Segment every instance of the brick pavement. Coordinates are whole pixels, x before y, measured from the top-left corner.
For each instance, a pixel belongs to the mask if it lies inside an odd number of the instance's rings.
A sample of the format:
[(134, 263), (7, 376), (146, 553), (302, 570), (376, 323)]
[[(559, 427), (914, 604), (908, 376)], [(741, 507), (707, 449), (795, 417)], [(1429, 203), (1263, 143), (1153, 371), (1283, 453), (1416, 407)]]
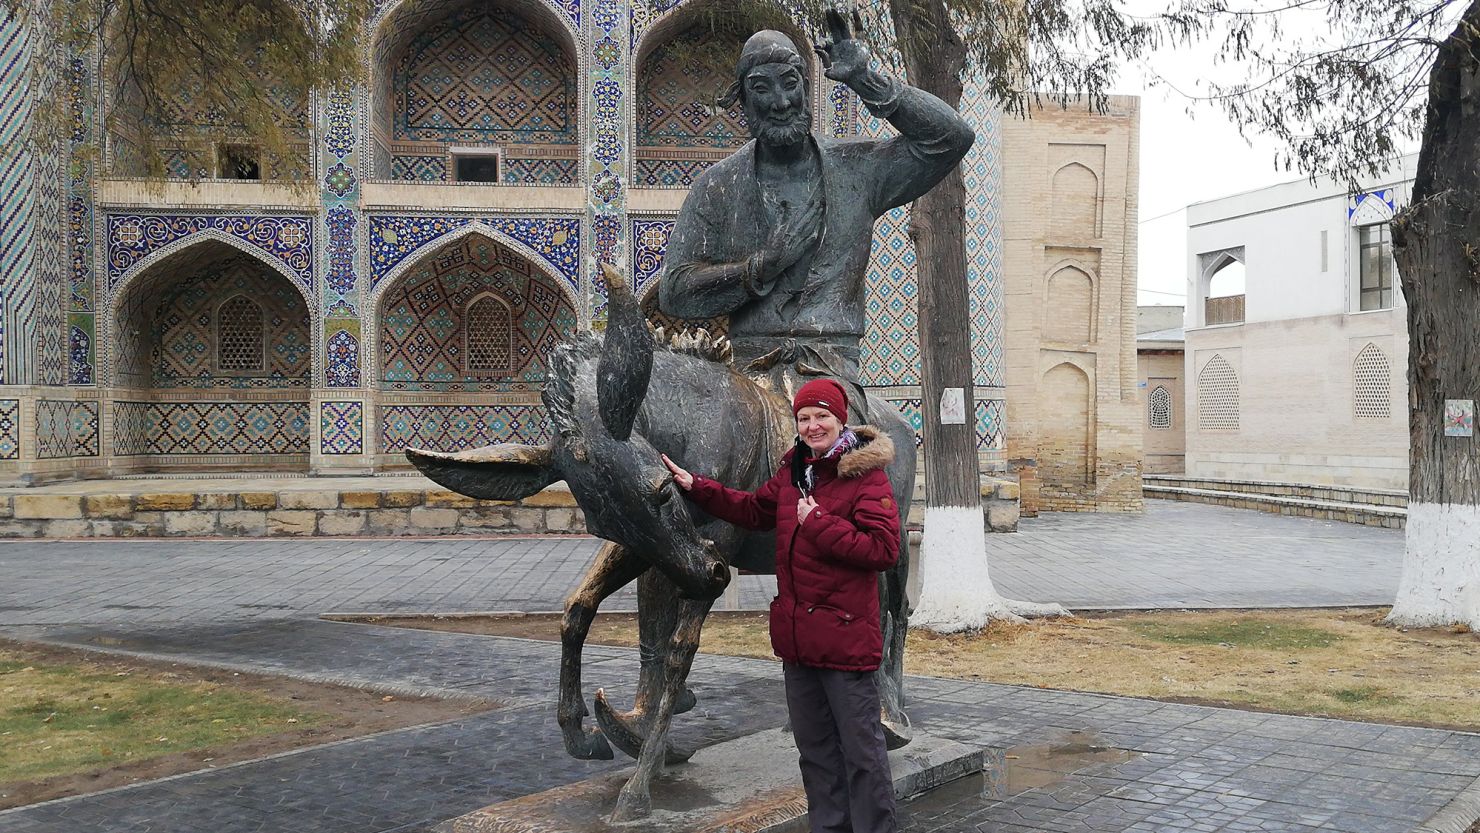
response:
[[(552, 716), (558, 646), (537, 642), (324, 622), (311, 617), (325, 610), (550, 609), (578, 579), (595, 547), (582, 539), (446, 540), (0, 543), (0, 635), (405, 691), (478, 694), (501, 702), (497, 711), (444, 724), (403, 730), (109, 792), (0, 813), (5, 833), (197, 833), (352, 833), (410, 833), (485, 804), (584, 778), (625, 763), (573, 761), (562, 754)], [(1061, 743), (1070, 731), (1129, 752), (1127, 760), (1091, 764), (1005, 798), (962, 786), (916, 801), (901, 812), (908, 833), (1234, 831), (1381, 833), (1413, 830), (1467, 790), (1480, 795), (1480, 735), (1263, 714), (949, 680), (910, 678), (911, 714), (922, 729), (999, 750)], [(1150, 502), (1146, 516), (1050, 516), (1024, 523), (1024, 533), (990, 537), (995, 579), (1004, 594), (1096, 607), (1384, 603), (1395, 591), (1401, 533), (1193, 505)], [(781, 724), (778, 668), (768, 661), (700, 656), (691, 680), (701, 706), (675, 721), (681, 742), (708, 743)], [(629, 697), (636, 665), (632, 651), (593, 646), (586, 652), (587, 695), (604, 685), (619, 703)], [(741, 602), (756, 607), (769, 597), (768, 578), (746, 577)], [(613, 599), (613, 607), (631, 607), (631, 594)]]
[[(0, 541), (0, 625), (290, 618), (332, 611), (556, 610), (579, 580), (597, 546), (590, 538), (446, 539), (281, 539), (25, 541)], [(1009, 597), (1062, 603), (1079, 608), (1238, 607), (1385, 604), (1395, 595), (1402, 551), (1402, 532), (1184, 503), (1149, 501), (1144, 516), (1056, 514), (1023, 521), (1020, 533), (988, 536), (994, 582)], [(749, 575), (741, 578), (741, 607), (763, 609), (774, 591), (774, 579)], [(611, 598), (607, 609), (633, 609), (636, 597), (629, 588)]]

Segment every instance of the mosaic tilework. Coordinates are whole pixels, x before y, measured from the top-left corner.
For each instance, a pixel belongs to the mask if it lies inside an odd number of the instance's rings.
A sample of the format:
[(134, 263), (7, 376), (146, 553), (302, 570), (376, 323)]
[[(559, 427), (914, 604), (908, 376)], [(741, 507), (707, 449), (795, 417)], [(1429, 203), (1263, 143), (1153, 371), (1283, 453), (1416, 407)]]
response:
[[(388, 289), (381, 302), (380, 361), (382, 388), (389, 390), (466, 390), (501, 389), (501, 383), (511, 381), (538, 383), (545, 379), (547, 354), (576, 330), (577, 314), (563, 291), (551, 283), (517, 253), (489, 240), (468, 238), (435, 254)], [(512, 371), (495, 379), (467, 371), (465, 353), (465, 316), (468, 303), (487, 293), (507, 303), (512, 321)]]
[(1396, 212), (1395, 191), (1390, 188), (1377, 191), (1361, 193), (1348, 197), (1347, 206), (1347, 213), (1349, 224), (1355, 226), (1377, 223), (1391, 220)]
[(71, 267), (69, 314), (69, 363), (67, 380), (70, 385), (89, 385), (95, 382), (96, 348), (93, 340), (95, 297), (93, 230), (94, 208), (92, 185), (94, 166), (91, 158), (79, 152), (90, 139), (94, 112), (90, 95), (91, 76), (87, 62), (74, 58), (68, 65), (69, 94), (72, 110), (73, 129), (70, 137), (71, 167), (67, 198), (67, 241)]
[(325, 455), (352, 455), (364, 453), (363, 403), (356, 401), (345, 402), (322, 402), (320, 408), (320, 433), (321, 439), (320, 452)]
[(389, 405), (381, 408), (381, 452), (399, 452), (407, 447), (452, 452), (499, 443), (514, 442), (541, 446), (549, 441), (548, 420), (541, 405)]
[(407, 140), (571, 145), (578, 141), (574, 73), (569, 58), (556, 40), (532, 30), (519, 16), (475, 3), (410, 42), (393, 73), (395, 139)]
[[(1000, 400), (977, 400), (975, 409), (976, 425), (976, 446), (978, 451), (1002, 451), (1005, 447), (1004, 419), (1005, 415), (1005, 403)], [(922, 410), (922, 401), (916, 398), (892, 399), (885, 400), (898, 409), (915, 431), (916, 447), (923, 447), (924, 420)]]
[(604, 315), (606, 292), (596, 261), (622, 265), (626, 264), (626, 184), (629, 172), (630, 148), (625, 145), (629, 103), (626, 86), (629, 77), (630, 47), (630, 4), (619, 0), (586, 0), (589, 19), (587, 37), (591, 46), (588, 63), (588, 112), (586, 144), (588, 175), (587, 220), (593, 231), (589, 254), (585, 295), (593, 315)]
[[(641, 147), (717, 148), (736, 149), (749, 140), (749, 132), (742, 108), (738, 102), (727, 108), (720, 108), (715, 101), (734, 80), (713, 67), (684, 58), (684, 51), (699, 37), (711, 38), (710, 32), (683, 33), (652, 50), (639, 69), (636, 108), (636, 144)], [(736, 55), (743, 40), (737, 34), (733, 38)]]
[(635, 173), (634, 186), (649, 188), (686, 188), (692, 186), (699, 176), (717, 160), (699, 159), (655, 159), (637, 158), (634, 163)]
[(348, 321), (331, 321), (326, 323), (330, 330), (325, 340), (326, 361), (326, 377), (327, 387), (336, 388), (348, 388), (359, 387), (361, 383), (360, 368), (360, 349), (359, 344), (360, 322), (356, 320)]
[(43, 399), (36, 402), (35, 429), (38, 459), (54, 459), (74, 457), (91, 457), (99, 455), (99, 407), (97, 402), (75, 402)]
[(503, 184), (542, 185), (570, 185), (578, 182), (580, 161), (577, 159), (525, 158), (504, 158), (501, 163), (500, 180)]
[(1001, 112), (976, 84), (968, 83), (962, 98), (963, 116), (975, 129), (979, 138), (961, 165), (967, 194), (965, 202), (967, 267), (972, 329), (973, 379), (975, 386), (1005, 386), (1003, 244), (1002, 211)]
[(22, 383), (28, 379), (25, 317), (30, 306), (33, 252), (32, 203), (30, 185), (33, 163), (33, 150), (27, 141), (33, 104), (31, 63), (32, 51), (29, 31), (7, 8), (0, 9), (0, 74), (7, 82), (0, 100), (0, 146), (10, 149), (0, 156), (0, 231), (0, 287), (4, 290), (5, 304), (0, 332), (0, 383)]
[(20, 403), (17, 399), (0, 400), (0, 460), (12, 460), (20, 458)]
[(443, 156), (393, 155), (391, 169), (391, 179), (406, 181), (437, 182), (446, 181), (448, 177), (447, 158)]
[(647, 291), (650, 283), (657, 279), (661, 273), (666, 246), (675, 224), (674, 220), (668, 219), (657, 220), (632, 220), (633, 280), (636, 294), (640, 297)]
[(308, 452), (310, 429), (307, 402), (217, 402), (165, 403), (120, 401), (114, 403), (114, 453), (121, 456), (140, 455), (245, 454), (304, 454)]
[(219, 216), (197, 215), (175, 216), (128, 214), (110, 215), (105, 220), (108, 250), (108, 285), (111, 290), (116, 288), (121, 278), (141, 261), (192, 235), (210, 229), (241, 242), (270, 259), (282, 263), (310, 297), (314, 297), (312, 223), (308, 218), (277, 216)]
[(901, 207), (888, 212), (876, 223), (867, 281), (865, 334), (861, 344), (860, 377), (865, 386), (920, 385), (920, 356), (918, 344), (918, 289), (914, 248), (908, 236), (909, 207)]
[(434, 240), (476, 222), (481, 223), (523, 245), (566, 280), (573, 290), (579, 290), (580, 238), (580, 220), (573, 218), (493, 218), (375, 215), (370, 218), (371, 287), (373, 291), (396, 266)]
[(69, 372), (68, 383), (72, 385), (91, 385), (95, 379), (94, 367), (95, 356), (94, 337), (95, 318), (92, 313), (82, 313), (74, 312), (69, 314)]
[[(243, 255), (212, 269), (206, 270), (166, 289), (150, 319), (153, 323), (148, 365), (152, 370), (149, 386), (160, 389), (197, 388), (303, 388), (309, 385), (312, 346), (309, 313), (300, 294), (274, 273)], [(236, 372), (217, 369), (220, 307), (230, 299), (247, 298), (261, 310), (262, 370), (255, 372)]]
[(858, 118), (859, 103), (856, 95), (844, 84), (833, 82), (827, 96), (828, 108), (827, 115), (830, 134), (837, 139), (856, 135), (859, 129)]

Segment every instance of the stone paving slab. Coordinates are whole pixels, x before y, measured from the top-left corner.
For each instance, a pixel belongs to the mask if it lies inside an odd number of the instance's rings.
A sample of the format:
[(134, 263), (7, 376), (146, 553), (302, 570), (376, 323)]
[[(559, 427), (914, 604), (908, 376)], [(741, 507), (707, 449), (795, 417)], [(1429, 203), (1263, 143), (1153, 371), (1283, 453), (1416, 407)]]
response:
[[(911, 715), (921, 730), (971, 745), (1001, 749), (1054, 743), (1073, 731), (1132, 753), (1121, 760), (1096, 764), (1003, 800), (961, 790), (924, 798), (901, 809), (902, 830), (912, 833), (959, 833), (963, 831), (1321, 831), (1411, 831), (1480, 780), (1480, 735), (1266, 714), (960, 681), (910, 677)], [(577, 762), (560, 751), (549, 687), (541, 704), (538, 689), (553, 682), (558, 645), (522, 640), (300, 621), (250, 624), (233, 630), (187, 629), (188, 638), (166, 639), (163, 628), (26, 629), (21, 635), (95, 646), (99, 637), (184, 660), (232, 656), (260, 670), (349, 669), (348, 676), (476, 691), (517, 705), (450, 723), (401, 731), (84, 797), (0, 813), (0, 828), (8, 833), (301, 831), (307, 833), (415, 832), (478, 807), (611, 771), (626, 762)], [(674, 722), (680, 742), (714, 743), (781, 724), (781, 676), (774, 662), (699, 656), (693, 679), (700, 706)], [(615, 677), (631, 681), (637, 669), (632, 651), (599, 649), (599, 670), (588, 673), (588, 692)]]
[[(145, 541), (3, 541), (0, 549), (0, 626), (35, 624), (266, 620), (342, 611), (387, 612), (430, 611), (557, 610), (579, 582), (599, 546), (594, 538), (547, 538)], [(1388, 604), (1396, 594), (1403, 544), (1401, 532), (1183, 503), (1148, 501), (1146, 515), (1054, 514), (1024, 521), (1019, 533), (987, 536), (996, 588), (1012, 598), (1058, 602), (1078, 608), (1267, 607)], [(739, 607), (763, 610), (774, 593), (774, 577), (744, 576), (740, 578)], [(635, 609), (635, 592), (628, 587), (605, 603), (608, 610)]]

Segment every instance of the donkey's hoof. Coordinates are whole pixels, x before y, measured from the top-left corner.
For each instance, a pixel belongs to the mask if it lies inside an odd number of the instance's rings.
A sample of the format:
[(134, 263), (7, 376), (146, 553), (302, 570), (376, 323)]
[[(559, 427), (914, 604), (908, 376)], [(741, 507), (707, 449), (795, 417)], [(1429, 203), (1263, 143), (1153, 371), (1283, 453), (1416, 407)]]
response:
[(909, 744), (913, 739), (913, 730), (906, 721), (902, 723), (887, 719), (882, 719), (881, 724), (883, 728), (887, 750), (893, 750), (901, 748)]
[(619, 794), (611, 818), (612, 823), (623, 823), (645, 818), (651, 815), (651, 802), (650, 795), (646, 792), (640, 792), (624, 787)]
[(689, 688), (685, 687), (676, 699), (673, 714), (683, 714), (693, 709), (697, 703), (697, 697)]
[(602, 732), (598, 730), (587, 730), (579, 740), (571, 741), (566, 744), (568, 754), (577, 759), (584, 760), (611, 760), (615, 757), (611, 746)]

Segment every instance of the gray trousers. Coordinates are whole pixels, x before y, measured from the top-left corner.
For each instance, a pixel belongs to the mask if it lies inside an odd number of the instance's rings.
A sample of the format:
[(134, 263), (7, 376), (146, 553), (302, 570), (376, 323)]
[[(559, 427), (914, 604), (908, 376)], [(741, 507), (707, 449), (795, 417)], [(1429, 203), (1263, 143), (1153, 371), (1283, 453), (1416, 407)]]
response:
[(800, 767), (808, 805), (808, 817), (811, 833), (897, 833), (893, 785), (880, 718), (880, 703), (873, 673), (840, 671), (786, 663), (784, 675), (791, 727), (800, 755)]

